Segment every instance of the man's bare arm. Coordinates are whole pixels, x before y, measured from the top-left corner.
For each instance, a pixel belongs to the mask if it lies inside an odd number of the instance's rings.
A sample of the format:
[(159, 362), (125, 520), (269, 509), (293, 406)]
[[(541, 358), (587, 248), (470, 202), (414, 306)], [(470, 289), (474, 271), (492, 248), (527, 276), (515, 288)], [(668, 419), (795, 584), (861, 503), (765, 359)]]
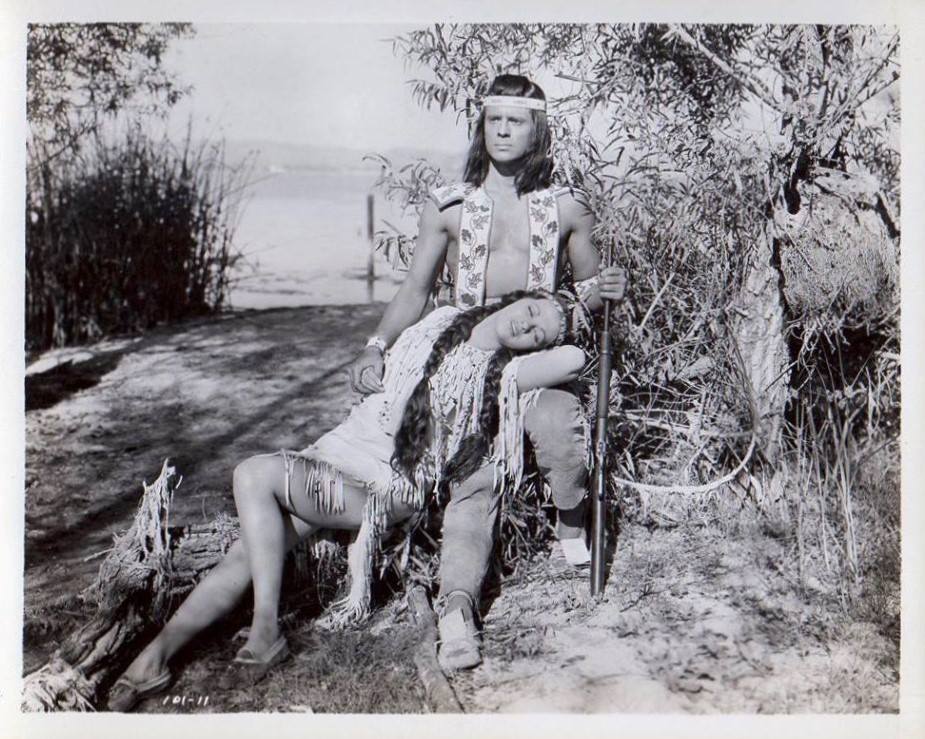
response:
[(448, 235), (439, 212), (433, 203), (428, 201), (421, 215), (417, 242), (409, 270), (395, 297), (390, 301), (376, 330), (376, 334), (385, 340), (387, 345), (391, 345), (402, 331), (415, 323), (421, 318), (429, 298), (434, 289), (439, 274), (445, 262), (448, 239)]
[(601, 310), (603, 303), (602, 298), (618, 301), (623, 299), (626, 287), (626, 276), (623, 270), (615, 266), (601, 269), (599, 253), (592, 240), (595, 219), (587, 203), (570, 195), (563, 195), (560, 203), (563, 223), (568, 232), (567, 252), (572, 268), (573, 277), (576, 283), (597, 276), (598, 278), (582, 297), (582, 301), (588, 309), (594, 312)]
[[(417, 244), (408, 273), (395, 296), (388, 305), (374, 333), (390, 346), (404, 329), (414, 324), (421, 318), (438, 276), (445, 262), (448, 236), (442, 217), (435, 204), (428, 202), (425, 206), (420, 219)], [(366, 347), (354, 360), (348, 370), (351, 387), (356, 391), (364, 393), (380, 392), (384, 363), (382, 354), (376, 347)]]

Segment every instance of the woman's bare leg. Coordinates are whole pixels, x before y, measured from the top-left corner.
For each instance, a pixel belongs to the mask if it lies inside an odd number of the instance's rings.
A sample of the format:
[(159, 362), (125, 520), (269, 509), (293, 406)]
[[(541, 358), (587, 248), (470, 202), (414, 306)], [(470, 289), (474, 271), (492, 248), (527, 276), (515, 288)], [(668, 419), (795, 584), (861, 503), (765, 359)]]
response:
[[(347, 596), (333, 605), (326, 618), (330, 624), (345, 623), (358, 619), (368, 612), (371, 572), (369, 568), (375, 545), (369, 524), (365, 517), (368, 494), (366, 486), (349, 476), (343, 478), (343, 506), (335, 512), (321, 506), (321, 497), (305, 490), (305, 461), (296, 458), (290, 469), (290, 496), (286, 496), (286, 479), (282, 475), (272, 493), (279, 510), (290, 512), (300, 519), (311, 522), (322, 528), (347, 529), (359, 529), (357, 539), (348, 549), (348, 573), (350, 590)], [(252, 560), (255, 599), (254, 622), (246, 648), (258, 655), (267, 650), (278, 637), (277, 614), (279, 595), (279, 570), (273, 569), (265, 581), (258, 586), (264, 574)], [(414, 511), (412, 507), (394, 500), (384, 524), (388, 527), (411, 516)], [(261, 465), (266, 465), (266, 457), (258, 457), (248, 461), (249, 469), (239, 472), (242, 478), (252, 471), (256, 480), (264, 481), (273, 478), (260, 470)], [(267, 494), (254, 486), (242, 486), (261, 496)], [(269, 561), (275, 569), (278, 565), (270, 549)], [(266, 529), (260, 528), (261, 536)]]
[[(251, 581), (250, 570), (247, 553), (243, 540), (239, 539), (230, 548), (225, 556), (193, 590), (153, 641), (142, 651), (125, 672), (126, 676), (136, 682), (148, 680), (163, 672), (171, 658), (200, 632), (230, 613), (239, 602)], [(287, 535), (287, 549), (295, 545), (298, 541), (312, 533), (317, 528), (292, 516), (288, 516)]]
[[(235, 498), (239, 511), (242, 535), (221, 561), (195, 588), (157, 636), (131, 664), (124, 674), (135, 682), (148, 680), (163, 672), (169, 660), (200, 632), (232, 611), (253, 579), (255, 598), (254, 623), (246, 646), (259, 655), (278, 638), (277, 612), (280, 587), (281, 559), (301, 540), (321, 528), (359, 529), (367, 494), (364, 488), (345, 483), (345, 510), (335, 513), (321, 509), (316, 498), (305, 494), (305, 470), (301, 464), (294, 464), (289, 479), (293, 508), (286, 508), (286, 466), (281, 456), (265, 455), (248, 459), (235, 469)], [(397, 506), (392, 519), (399, 520), (410, 512)], [(258, 552), (252, 556), (249, 546)]]
[[(231, 547), (223, 559), (197, 585), (161, 631), (127, 668), (124, 675), (137, 683), (148, 680), (163, 672), (171, 658), (200, 632), (230, 613), (238, 603), (252, 581), (251, 568), (246, 542), (248, 538), (261, 545), (259, 533), (249, 536), (245, 530), (246, 520), (241, 520), (242, 535)], [(273, 501), (263, 496), (265, 503), (269, 500), (277, 510), (277, 515), (284, 520), (284, 553), (318, 529), (317, 524), (305, 521), (282, 511)], [(261, 489), (271, 489), (278, 486), (278, 479), (283, 479), (285, 468), (282, 457), (255, 457), (239, 466), (252, 465), (253, 460), (259, 460), (268, 479), (265, 483), (254, 479), (247, 480), (246, 485), (256, 489), (254, 497), (260, 497)], [(300, 477), (301, 469), (296, 468), (292, 483), (304, 485), (304, 476)], [(238, 496), (238, 470), (236, 470), (236, 503)]]
[(234, 473), (234, 496), (241, 529), (241, 534), (253, 583), (253, 616), (248, 638), (244, 647), (256, 655), (263, 654), (279, 637), (278, 612), (284, 560), (288, 550), (287, 545), (285, 518), (291, 518), (279, 505), (274, 491), (279, 487), (281, 460), (275, 457), (254, 457), (237, 466)]
[(287, 552), (285, 532), (287, 519), (302, 520), (315, 529), (322, 527), (337, 528), (359, 528), (367, 496), (364, 488), (344, 482), (344, 511), (333, 512), (322, 508), (316, 495), (305, 493), (305, 466), (299, 459), (288, 469), (290, 498), (286, 499), (287, 469), (282, 457), (274, 455), (263, 455), (248, 459), (237, 467), (234, 474), (234, 495), (253, 584), (254, 604), (252, 622), (247, 640), (243, 647), (256, 656), (265, 653), (279, 637), (278, 613), (284, 560)]

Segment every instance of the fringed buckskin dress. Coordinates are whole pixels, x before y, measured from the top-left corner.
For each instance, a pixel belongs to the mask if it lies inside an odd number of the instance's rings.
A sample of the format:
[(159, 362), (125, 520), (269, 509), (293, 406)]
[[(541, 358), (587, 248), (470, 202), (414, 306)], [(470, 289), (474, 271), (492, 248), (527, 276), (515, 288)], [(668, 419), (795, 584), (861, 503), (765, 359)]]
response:
[[(286, 466), (286, 501), (292, 510), (292, 495), (314, 496), (320, 508), (333, 514), (344, 510), (344, 476), (364, 485), (369, 493), (363, 517), (375, 537), (383, 532), (392, 506), (397, 500), (421, 510), (439, 484), (444, 464), (454, 455), (463, 439), (477, 429), (485, 372), (494, 353), (463, 342), (450, 351), (430, 380), (432, 423), (434, 431), (412, 481), (391, 468), (390, 461), (406, 404), (423, 374), (423, 368), (438, 337), (461, 311), (452, 305), (436, 309), (402, 333), (385, 355), (384, 391), (367, 396), (352, 409), (346, 420), (302, 451), (280, 451)], [(523, 472), (523, 415), (540, 390), (519, 393), (516, 380), (519, 363), (528, 355), (518, 355), (503, 369), (499, 401), (499, 431), (491, 446), (496, 485), (517, 487)], [(302, 464), (306, 482), (303, 490), (291, 490), (290, 478), (296, 464)]]

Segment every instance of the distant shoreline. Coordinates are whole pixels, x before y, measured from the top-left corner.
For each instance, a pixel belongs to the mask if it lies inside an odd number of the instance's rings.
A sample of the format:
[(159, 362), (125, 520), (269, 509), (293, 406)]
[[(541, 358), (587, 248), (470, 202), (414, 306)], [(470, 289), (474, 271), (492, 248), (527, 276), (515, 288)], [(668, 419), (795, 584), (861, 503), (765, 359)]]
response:
[(224, 142), (225, 159), (233, 166), (240, 166), (250, 161), (262, 171), (272, 171), (276, 167), (286, 172), (375, 173), (380, 169), (380, 164), (365, 157), (382, 156), (398, 167), (413, 161), (426, 160), (449, 176), (461, 168), (465, 155), (465, 151), (449, 151), (425, 148), (402, 147), (379, 151), (315, 146), (283, 142), (243, 140), (230, 140)]

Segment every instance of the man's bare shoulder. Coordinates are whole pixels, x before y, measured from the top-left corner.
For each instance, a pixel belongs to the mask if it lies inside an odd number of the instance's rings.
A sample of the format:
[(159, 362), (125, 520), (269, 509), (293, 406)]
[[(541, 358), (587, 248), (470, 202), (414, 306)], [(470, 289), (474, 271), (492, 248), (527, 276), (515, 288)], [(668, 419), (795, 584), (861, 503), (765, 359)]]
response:
[(432, 240), (441, 236), (454, 236), (456, 229), (456, 225), (459, 220), (459, 203), (447, 206), (441, 209), (432, 198), (428, 198), (425, 202), (421, 211), (418, 228), (419, 238), (424, 238)]
[(556, 196), (559, 208), (560, 217), (565, 224), (575, 224), (588, 221), (589, 219), (593, 222), (594, 218), (589, 196), (585, 192), (579, 189), (570, 187), (561, 187), (556, 190)]

